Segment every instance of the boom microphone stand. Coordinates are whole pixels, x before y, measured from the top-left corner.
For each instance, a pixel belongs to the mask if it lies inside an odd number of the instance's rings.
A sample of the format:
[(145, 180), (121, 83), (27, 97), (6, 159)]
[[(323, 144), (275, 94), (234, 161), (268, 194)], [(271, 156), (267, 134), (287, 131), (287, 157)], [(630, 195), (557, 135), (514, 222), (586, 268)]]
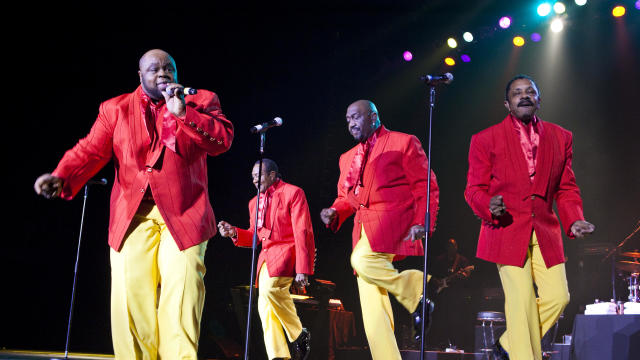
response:
[(64, 359), (68, 359), (69, 346), (70, 342), (70, 333), (72, 322), (72, 317), (74, 308), (77, 279), (78, 267), (80, 254), (80, 250), (82, 238), (83, 227), (89, 186), (94, 184), (99, 185), (107, 185), (107, 180), (103, 178), (99, 180), (91, 180), (86, 183), (84, 190), (84, 194), (80, 226), (79, 235), (76, 258), (74, 272), (72, 291), (68, 321), (67, 329), (65, 346)]
[(433, 305), (427, 297), (427, 279), (428, 275), (427, 258), (427, 254), (430, 226), (430, 200), (431, 160), (431, 132), (432, 127), (433, 111), (435, 104), (435, 85), (440, 83), (449, 84), (453, 79), (453, 75), (447, 72), (446, 74), (437, 76), (426, 75), (420, 78), (429, 86), (429, 110), (427, 152), (428, 161), (427, 178), (426, 206), (425, 221), (424, 249), (423, 278), (423, 305), (421, 311), (421, 319), (422, 317), (421, 331), (420, 360), (424, 360), (425, 342), (425, 333), (426, 323), (431, 321), (426, 319), (427, 311), (429, 317)]
[(276, 126), (280, 126), (282, 123), (282, 119), (277, 116), (274, 120), (255, 126), (250, 129), (251, 132), (260, 134), (259, 157), (258, 177), (257, 184), (256, 207), (254, 219), (254, 230), (252, 242), (252, 256), (249, 289), (249, 298), (245, 339), (244, 360), (249, 360), (249, 349), (251, 326), (251, 322), (253, 303), (254, 286), (256, 274), (256, 260), (258, 233), (258, 219), (260, 192), (260, 188), (264, 155), (264, 148), (266, 135), (266, 131), (271, 127)]

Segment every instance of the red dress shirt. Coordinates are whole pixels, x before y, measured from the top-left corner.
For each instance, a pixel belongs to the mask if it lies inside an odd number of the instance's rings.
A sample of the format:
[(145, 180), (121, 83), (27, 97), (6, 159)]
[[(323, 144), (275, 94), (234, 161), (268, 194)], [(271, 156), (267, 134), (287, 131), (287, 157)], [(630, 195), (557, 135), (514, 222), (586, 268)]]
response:
[(529, 123), (525, 124), (518, 120), (512, 116), (510, 116), (514, 125), (514, 127), (520, 139), (520, 144), (527, 163), (529, 175), (532, 182), (534, 180), (537, 155), (537, 151), (539, 144), (540, 134), (542, 126), (537, 117), (534, 117)]

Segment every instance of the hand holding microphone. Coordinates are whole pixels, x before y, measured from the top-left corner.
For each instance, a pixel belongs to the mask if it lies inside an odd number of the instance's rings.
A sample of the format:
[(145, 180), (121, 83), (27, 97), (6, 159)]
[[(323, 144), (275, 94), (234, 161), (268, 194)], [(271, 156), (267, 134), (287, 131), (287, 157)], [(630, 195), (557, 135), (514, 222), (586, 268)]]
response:
[(186, 109), (184, 99), (184, 95), (192, 95), (197, 93), (197, 90), (193, 88), (183, 86), (179, 84), (175, 83), (168, 83), (162, 93), (165, 98), (168, 110), (175, 115), (179, 117), (183, 117), (186, 113)]

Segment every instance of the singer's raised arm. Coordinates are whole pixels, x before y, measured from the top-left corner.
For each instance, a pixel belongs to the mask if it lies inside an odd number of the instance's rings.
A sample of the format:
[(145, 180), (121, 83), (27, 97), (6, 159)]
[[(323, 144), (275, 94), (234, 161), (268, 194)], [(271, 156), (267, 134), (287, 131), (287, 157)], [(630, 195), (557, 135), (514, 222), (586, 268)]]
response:
[[(176, 140), (179, 146), (180, 141), (193, 141), (210, 155), (214, 156), (224, 152), (230, 148), (234, 134), (234, 129), (232, 124), (225, 116), (222, 112), (218, 97), (215, 93), (205, 90), (199, 90), (197, 95), (186, 97), (186, 113), (183, 118), (177, 117), (171, 113), (169, 116), (176, 119), (179, 130), (176, 134)], [(194, 101), (197, 97), (199, 101)]]

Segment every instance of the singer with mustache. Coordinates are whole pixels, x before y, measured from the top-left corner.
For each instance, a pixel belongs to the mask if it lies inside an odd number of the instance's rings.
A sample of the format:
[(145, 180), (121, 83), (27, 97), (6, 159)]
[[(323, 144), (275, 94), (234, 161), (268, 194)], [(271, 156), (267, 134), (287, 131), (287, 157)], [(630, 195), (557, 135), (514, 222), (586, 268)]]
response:
[(566, 235), (570, 238), (582, 237), (595, 231), (594, 225), (584, 220), (582, 200), (572, 167), (572, 133), (555, 124), (541, 120), (536, 114), (541, 102), (540, 92), (533, 78), (519, 74), (506, 84), (504, 105), (509, 113), (502, 122), (473, 135), (470, 145), (467, 184), (464, 194), (466, 201), (482, 222), (477, 248), (477, 257), (497, 264), (505, 296), (506, 331), (494, 345), (494, 353), (498, 359), (542, 359), (541, 338), (556, 322), (569, 301), (569, 293), (565, 271), (562, 232), (558, 218), (553, 210), (554, 200)]
[(205, 291), (203, 278), (205, 274), (204, 256), (208, 240), (216, 234), (215, 220), (208, 193), (207, 156), (215, 156), (229, 150), (233, 137), (233, 126), (221, 111), (218, 95), (204, 89), (185, 98), (182, 84), (178, 83), (177, 69), (174, 59), (165, 51), (153, 48), (139, 59), (139, 87), (133, 91), (108, 100), (101, 104), (97, 118), (88, 135), (66, 152), (54, 171), (40, 176), (34, 186), (37, 193), (49, 198), (71, 199), (102, 168), (112, 159), (116, 168), (110, 204), (109, 238), (111, 271), (111, 326), (114, 351), (116, 359), (196, 359)]
[(358, 144), (340, 157), (339, 163), (340, 173), (337, 189), (337, 197), (331, 207), (323, 209), (320, 215), (324, 224), (333, 231), (337, 231), (348, 217), (355, 214), (352, 241), (351, 264), (356, 273), (366, 337), (374, 360), (401, 359), (394, 333), (394, 320), (388, 292), (392, 294), (413, 316), (415, 330), (420, 333), (423, 285), (423, 271), (411, 269), (400, 272), (391, 263), (409, 256), (420, 256), (425, 253), (421, 239), (425, 236), (425, 220), (427, 197), (427, 182), (430, 181), (430, 230), (434, 232), (439, 198), (439, 191), (434, 172), (428, 173), (428, 159), (417, 137), (407, 134), (389, 130), (382, 126), (377, 108), (370, 100), (358, 100), (347, 108), (346, 117), (348, 130)]
[[(257, 241), (262, 244), (257, 266), (259, 295), (258, 300), (258, 310), (262, 323), (265, 347), (269, 359), (284, 359), (307, 360), (310, 350), (310, 332), (303, 328), (290, 294), (290, 287), (293, 283), (302, 290), (308, 283), (308, 276), (313, 274), (315, 253), (313, 230), (307, 201), (303, 190), (282, 180), (276, 163), (270, 159), (264, 159), (260, 182), (258, 182), (259, 162), (256, 162), (252, 170), (253, 183), (260, 192), (259, 200), (254, 196), (249, 202), (250, 226), (247, 230), (235, 227), (225, 221), (218, 222), (219, 231), (222, 236), (231, 238), (236, 246), (252, 247), (255, 227), (256, 201), (259, 201), (257, 235)], [(293, 355), (288, 351), (287, 338), (292, 344)]]

